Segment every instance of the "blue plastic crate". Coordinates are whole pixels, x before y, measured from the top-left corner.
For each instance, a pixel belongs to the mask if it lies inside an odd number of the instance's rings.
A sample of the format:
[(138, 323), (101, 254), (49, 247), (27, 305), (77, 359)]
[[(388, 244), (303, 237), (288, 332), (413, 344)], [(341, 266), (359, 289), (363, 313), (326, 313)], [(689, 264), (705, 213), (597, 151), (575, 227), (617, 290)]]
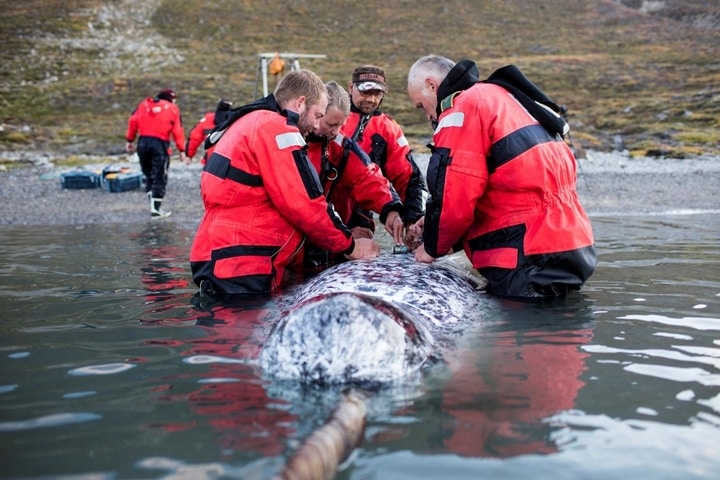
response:
[(105, 190), (114, 193), (140, 189), (143, 182), (143, 174), (139, 172), (135, 172), (133, 173), (127, 173), (109, 174), (105, 176), (104, 181)]
[(88, 189), (101, 187), (101, 177), (99, 174), (89, 171), (80, 169), (60, 174), (60, 180), (62, 188), (73, 189)]

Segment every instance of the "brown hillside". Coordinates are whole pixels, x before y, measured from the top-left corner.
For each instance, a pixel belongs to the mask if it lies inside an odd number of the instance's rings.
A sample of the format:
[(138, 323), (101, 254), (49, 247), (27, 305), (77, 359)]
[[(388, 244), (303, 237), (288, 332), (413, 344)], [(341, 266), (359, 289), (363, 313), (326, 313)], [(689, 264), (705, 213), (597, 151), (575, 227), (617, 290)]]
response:
[(697, 154), (718, 154), (720, 133), (720, 7), (717, 3), (689, 0), (648, 1), (572, 0), (408, 0), (355, 2), (316, 0), (283, 1), (217, 0), (158, 1), (34, 0), (19, 2), (2, 1), (0, 69), (0, 150), (42, 149), (68, 153), (109, 154), (121, 152), (126, 119), (129, 112), (142, 98), (168, 86), (177, 89), (187, 131), (205, 110), (212, 109), (220, 96), (243, 104), (262, 94), (258, 78), (258, 53), (275, 51), (327, 55), (326, 59), (300, 59), (302, 66), (316, 71), (324, 79), (346, 83), (355, 65), (372, 62), (385, 68), (391, 88), (383, 107), (405, 127), (408, 136), (421, 152), (431, 132), (423, 116), (410, 105), (405, 94), (405, 76), (410, 65), (419, 56), (429, 53), (476, 60), (485, 76), (504, 64), (515, 63), (556, 101), (568, 107), (574, 139), (587, 148), (606, 150), (625, 148), (636, 154), (680, 157)]

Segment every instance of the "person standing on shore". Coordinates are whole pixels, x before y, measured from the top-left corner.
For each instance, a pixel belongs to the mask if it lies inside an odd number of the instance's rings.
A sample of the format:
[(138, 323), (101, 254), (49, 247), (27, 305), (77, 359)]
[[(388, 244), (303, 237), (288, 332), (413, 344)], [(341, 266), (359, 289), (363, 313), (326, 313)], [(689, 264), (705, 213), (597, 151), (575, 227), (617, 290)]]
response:
[(312, 71), (300, 69), (289, 72), (281, 78), (273, 93), (250, 104), (231, 110), (227, 120), (213, 129), (204, 145), (215, 148), (202, 170), (201, 191), (205, 210), (190, 251), (190, 261), (193, 278), (201, 293), (212, 297), (218, 295), (267, 295), (284, 285), (286, 268), (302, 261), (302, 250), (306, 239), (321, 248), (334, 253), (342, 253), (349, 259), (376, 258), (379, 254), (379, 245), (373, 239), (355, 238), (326, 199), (316, 171), (307, 157), (304, 137), (317, 130), (328, 103), (327, 90), (320, 78)]
[[(155, 98), (147, 98), (141, 102), (131, 114), (129, 118), (126, 134), (126, 151), (130, 153), (136, 151), (139, 158), (140, 166), (146, 182), (146, 191), (150, 199), (150, 212), (152, 217), (167, 217), (172, 213), (162, 209), (161, 205), (166, 193), (171, 152), (170, 145), (170, 137), (172, 137), (180, 154), (181, 160), (188, 164), (189, 160), (184, 153), (185, 139), (180, 110), (175, 103), (177, 94), (171, 89), (166, 89), (159, 92)], [(138, 144), (136, 149), (133, 142), (139, 134)]]
[(580, 288), (593, 272), (596, 264), (596, 254), (591, 223), (579, 200), (576, 188), (577, 165), (574, 156), (561, 136), (567, 132), (567, 125), (551, 107), (556, 105), (513, 66), (501, 68), (484, 81), (479, 81), (477, 65), (468, 59), (456, 63), (442, 56), (429, 55), (416, 60), (408, 74), (408, 96), (414, 107), (423, 110), (435, 129), (427, 175), (430, 195), (424, 220), (423, 243), (415, 251), (415, 260), (430, 263), (461, 244), (473, 267), (487, 279), (487, 291), (500, 296), (531, 298), (563, 296)]
[[(387, 91), (387, 84), (384, 71), (375, 65), (363, 65), (354, 69), (348, 89), (351, 100), (351, 110), (347, 120), (341, 131), (346, 136), (356, 142), (381, 169), (383, 173), (389, 180), (399, 195), (404, 206), (403, 219), (404, 227), (409, 227), (424, 215), (427, 186), (424, 178), (413, 157), (411, 149), (400, 125), (390, 116), (379, 109)], [(365, 226), (369, 228), (373, 222), (372, 215), (364, 209), (356, 209), (349, 226)]]
[[(188, 140), (186, 145), (185, 152), (188, 159), (192, 160), (200, 147), (204, 142), (207, 136), (213, 128), (227, 119), (228, 113), (233, 104), (230, 100), (221, 99), (218, 103), (214, 112), (207, 112), (191, 130), (188, 136)], [(201, 164), (205, 164), (212, 151), (212, 149), (205, 150), (201, 159)]]

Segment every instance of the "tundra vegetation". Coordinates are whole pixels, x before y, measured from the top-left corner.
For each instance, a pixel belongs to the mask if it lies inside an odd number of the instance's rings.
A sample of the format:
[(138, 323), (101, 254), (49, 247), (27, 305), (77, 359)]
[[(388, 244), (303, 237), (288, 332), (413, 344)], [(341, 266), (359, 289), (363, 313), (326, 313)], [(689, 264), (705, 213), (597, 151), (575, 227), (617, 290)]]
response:
[[(187, 133), (205, 111), (212, 110), (220, 97), (242, 104), (262, 95), (258, 53), (279, 52), (327, 55), (324, 59), (299, 59), (301, 66), (315, 71), (324, 79), (348, 83), (353, 67), (369, 62), (385, 68), (390, 90), (382, 106), (403, 126), (416, 151), (424, 153), (432, 132), (424, 116), (409, 103), (405, 90), (407, 70), (415, 59), (429, 52), (477, 61), (483, 78), (502, 65), (515, 64), (554, 100), (567, 107), (573, 141), (588, 150), (628, 150), (632, 156), (685, 157), (720, 154), (720, 3), (700, 0), (641, 1), (637, 0), (415, 0), (339, 2), (328, 0), (269, 1), (231, 0), (114, 0), (27, 0), (20, 2), (0, 0), (3, 14), (0, 18), (0, 159), (19, 152), (53, 152), (58, 161), (72, 162), (73, 156), (121, 154), (127, 115), (141, 99), (167, 87), (176, 89)], [(278, 78), (270, 76), (269, 86), (272, 90)]]

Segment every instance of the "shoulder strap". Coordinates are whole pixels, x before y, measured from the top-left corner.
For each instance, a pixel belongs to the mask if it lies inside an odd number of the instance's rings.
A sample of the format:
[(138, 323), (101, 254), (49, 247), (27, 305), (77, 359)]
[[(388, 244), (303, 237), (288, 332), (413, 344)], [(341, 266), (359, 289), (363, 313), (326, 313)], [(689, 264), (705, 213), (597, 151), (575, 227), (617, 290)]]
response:
[(339, 163), (336, 168), (337, 173), (336, 177), (332, 182), (325, 197), (329, 199), (334, 188), (338, 184), (341, 177), (346, 167), (350, 152), (354, 150), (353, 146), (357, 146), (356, 142), (353, 141), (347, 137), (343, 137), (342, 145), (343, 149), (343, 154)]

